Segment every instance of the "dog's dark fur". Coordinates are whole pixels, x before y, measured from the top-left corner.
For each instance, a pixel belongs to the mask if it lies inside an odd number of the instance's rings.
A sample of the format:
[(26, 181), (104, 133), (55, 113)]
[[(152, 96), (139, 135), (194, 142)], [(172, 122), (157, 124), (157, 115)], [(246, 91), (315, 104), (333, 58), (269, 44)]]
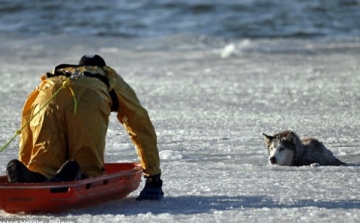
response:
[(321, 142), (316, 139), (312, 138), (307, 138), (301, 139), (297, 136), (295, 132), (291, 131), (284, 131), (271, 136), (263, 133), (264, 139), (268, 150), (269, 156), (269, 163), (272, 165), (297, 166), (310, 165), (324, 165), (333, 166), (348, 165), (341, 161), (334, 156), (331, 151), (326, 148)]

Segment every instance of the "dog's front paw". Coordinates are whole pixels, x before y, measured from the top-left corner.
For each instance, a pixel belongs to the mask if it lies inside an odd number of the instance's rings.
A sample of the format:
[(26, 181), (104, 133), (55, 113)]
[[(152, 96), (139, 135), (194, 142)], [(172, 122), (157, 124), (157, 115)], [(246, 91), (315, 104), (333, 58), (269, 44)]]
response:
[(319, 167), (321, 165), (318, 163), (313, 163), (309, 165), (312, 167)]

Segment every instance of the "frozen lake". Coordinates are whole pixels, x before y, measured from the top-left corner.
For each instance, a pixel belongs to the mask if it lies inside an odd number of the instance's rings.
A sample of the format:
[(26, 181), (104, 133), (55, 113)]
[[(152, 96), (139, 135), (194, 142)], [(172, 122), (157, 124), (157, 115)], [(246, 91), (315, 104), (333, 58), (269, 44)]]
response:
[[(2, 80), (0, 84), (1, 145), (5, 144), (19, 127), (22, 106), (27, 95), (39, 82), (40, 75), (61, 63), (76, 63), (83, 54), (99, 54), (135, 89), (141, 102), (148, 110), (157, 132), (163, 175), (165, 196), (163, 200), (138, 202), (134, 201), (143, 185), (127, 198), (98, 206), (66, 212), (59, 215), (13, 215), (0, 211), (0, 219), (18, 218), (24, 220), (47, 219), (75, 219), (79, 222), (187, 222), (357, 222), (360, 217), (360, 168), (356, 166), (346, 167), (273, 167), (268, 165), (266, 148), (261, 133), (273, 134), (286, 129), (294, 130), (302, 137), (314, 137), (320, 139), (340, 160), (351, 163), (360, 163), (359, 137), (360, 127), (360, 39), (353, 38), (343, 39), (322, 38), (309, 40), (291, 39), (247, 39), (227, 40), (216, 38), (181, 35), (154, 39), (123, 39), (115, 37), (68, 37), (64, 36), (42, 37), (24, 37), (0, 35), (0, 68)], [(135, 150), (123, 128), (112, 115), (107, 143), (106, 162), (138, 161)], [(5, 175), (5, 165), (9, 160), (17, 157), (18, 143), (16, 139), (0, 156), (0, 173)]]

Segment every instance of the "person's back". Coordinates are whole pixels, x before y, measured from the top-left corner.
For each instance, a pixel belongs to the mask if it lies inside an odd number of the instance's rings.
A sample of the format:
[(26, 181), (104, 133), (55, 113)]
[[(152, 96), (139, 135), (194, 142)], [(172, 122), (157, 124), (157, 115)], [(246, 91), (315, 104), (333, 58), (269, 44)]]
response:
[[(20, 163), (12, 160), (12, 165), (8, 165), (8, 176), (16, 176), (16, 169), (23, 175), (27, 173), (36, 173), (35, 181), (44, 181), (38, 174), (50, 181), (62, 181), (61, 176), (71, 180), (79, 179), (79, 174), (74, 174), (76, 167), (73, 163), (77, 163), (83, 177), (95, 177), (104, 173), (104, 161), (105, 139), (111, 111), (115, 111), (119, 120), (126, 128), (138, 151), (147, 182), (138, 199), (161, 199), (163, 195), (159, 155), (157, 148), (156, 134), (146, 111), (141, 105), (135, 93), (127, 83), (112, 69), (106, 65), (104, 61), (99, 55), (82, 57), (78, 65), (72, 65), (62, 64), (56, 67), (54, 71), (43, 76), (41, 84), (30, 94), (25, 103), (23, 113), (22, 124), (26, 125), (21, 134), (19, 157)], [(17, 176), (9, 181), (18, 181), (21, 177)], [(69, 179), (64, 172), (68, 172), (72, 175)], [(25, 180), (32, 181), (27, 176)], [(72, 160), (69, 165), (68, 160)]]

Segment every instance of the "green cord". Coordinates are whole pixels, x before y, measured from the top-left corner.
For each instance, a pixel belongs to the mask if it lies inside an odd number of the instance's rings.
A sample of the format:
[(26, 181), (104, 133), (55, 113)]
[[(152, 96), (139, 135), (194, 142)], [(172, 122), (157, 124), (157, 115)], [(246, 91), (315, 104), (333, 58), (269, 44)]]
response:
[[(0, 149), (0, 153), (15, 139), (17, 135), (21, 134), (21, 131), (33, 120), (36, 115), (38, 115), (43, 108), (50, 103), (50, 102), (62, 89), (66, 87), (70, 78), (67, 78), (63, 83), (61, 88), (58, 89), (45, 103), (28, 121), (19, 129), (15, 131), (15, 135)], [(70, 90), (72, 93), (75, 103), (75, 113), (76, 115), (77, 102), (75, 96), (75, 95), (72, 89), (70, 87)]]
[(73, 97), (74, 103), (74, 113), (76, 116), (77, 112), (77, 100), (74, 92), (72, 88), (70, 86), (69, 88), (71, 93)]

